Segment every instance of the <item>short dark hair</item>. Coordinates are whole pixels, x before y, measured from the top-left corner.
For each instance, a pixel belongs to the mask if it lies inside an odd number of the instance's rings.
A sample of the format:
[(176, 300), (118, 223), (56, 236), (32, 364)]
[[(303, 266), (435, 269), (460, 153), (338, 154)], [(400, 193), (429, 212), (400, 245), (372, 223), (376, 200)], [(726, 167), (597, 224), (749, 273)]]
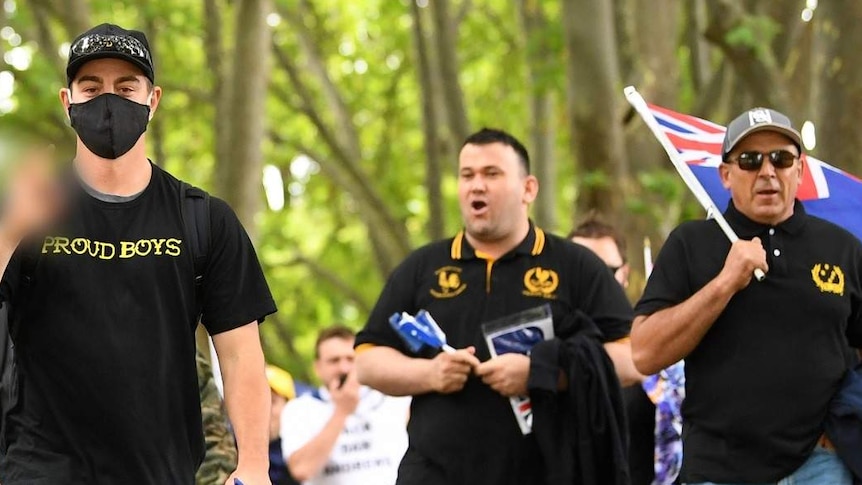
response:
[(325, 341), (335, 338), (339, 338), (345, 340), (355, 339), (355, 332), (349, 328), (341, 324), (337, 324), (320, 330), (317, 337), (315, 345), (315, 360), (319, 359), (319, 349), (321, 344)]
[(571, 231), (567, 237), (570, 240), (575, 237), (579, 237), (589, 239), (597, 239), (605, 237), (610, 237), (615, 243), (620, 253), (623, 263), (627, 262), (626, 253), (626, 243), (624, 237), (618, 232), (614, 226), (604, 222), (596, 214), (591, 214)]
[(521, 142), (512, 135), (502, 130), (498, 129), (483, 127), (483, 128), (467, 137), (461, 148), (469, 144), (478, 145), (486, 145), (494, 143), (500, 143), (512, 147), (520, 159), (524, 168), (526, 173), (530, 175), (530, 158), (527, 150)]

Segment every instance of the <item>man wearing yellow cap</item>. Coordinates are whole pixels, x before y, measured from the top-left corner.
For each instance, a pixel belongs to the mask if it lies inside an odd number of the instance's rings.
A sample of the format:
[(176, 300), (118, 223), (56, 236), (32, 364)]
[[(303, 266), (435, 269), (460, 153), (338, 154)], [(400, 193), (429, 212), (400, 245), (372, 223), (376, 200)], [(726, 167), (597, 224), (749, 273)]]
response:
[(297, 391), (294, 381), (290, 373), (274, 365), (267, 365), (266, 373), (271, 392), (271, 411), (269, 432), (270, 444), (269, 448), (270, 466), (269, 471), (270, 479), (273, 485), (299, 485), (290, 472), (281, 450), (282, 446), (280, 430), (281, 415), (285, 405), (288, 401), (296, 397)]

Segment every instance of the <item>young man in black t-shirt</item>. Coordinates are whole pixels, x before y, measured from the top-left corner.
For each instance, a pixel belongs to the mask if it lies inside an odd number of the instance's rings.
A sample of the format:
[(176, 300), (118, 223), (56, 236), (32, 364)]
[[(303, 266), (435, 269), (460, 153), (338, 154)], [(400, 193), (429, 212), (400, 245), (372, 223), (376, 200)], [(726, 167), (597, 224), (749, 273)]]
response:
[[(60, 98), (78, 138), (73, 181), (60, 197), (42, 159), (27, 166), (14, 182), (0, 225), (0, 270), (4, 270), (0, 297), (20, 318), (14, 331), (20, 379), (20, 403), (9, 417), (8, 449), (0, 464), (0, 480), (4, 484), (191, 484), (204, 453), (195, 359), (195, 331), (200, 303), (203, 323), (213, 338), (224, 380), (225, 399), (238, 446), (238, 466), (227, 482), (240, 478), (246, 485), (267, 484), (267, 439), (269, 395), (257, 325), (276, 309), (250, 241), (232, 210), (221, 200), (211, 198), (211, 243), (201, 288), (196, 288), (193, 260), (185, 240), (180, 181), (147, 160), (145, 129), (158, 107), (162, 92), (154, 83), (153, 63), (145, 35), (105, 23), (80, 35), (71, 45), (67, 68), (68, 86), (60, 91)], [(30, 256), (36, 263), (28, 269)]]
[[(719, 176), (732, 197), (724, 216), (741, 239), (731, 244), (713, 220), (686, 222), (672, 232), (661, 251), (642, 298), (636, 306), (632, 335), (633, 354), (638, 370), (649, 375), (685, 357), (686, 397), (682, 407), (684, 452), (681, 479), (684, 483), (793, 483), (803, 485), (852, 483), (849, 472), (822, 436), (827, 407), (849, 365), (847, 348), (862, 345), (862, 245), (853, 235), (833, 224), (807, 214), (795, 195), (805, 168), (800, 136), (787, 117), (771, 109), (755, 108), (742, 114), (729, 124), (723, 145)], [(766, 272), (764, 281), (751, 281), (755, 268)]]

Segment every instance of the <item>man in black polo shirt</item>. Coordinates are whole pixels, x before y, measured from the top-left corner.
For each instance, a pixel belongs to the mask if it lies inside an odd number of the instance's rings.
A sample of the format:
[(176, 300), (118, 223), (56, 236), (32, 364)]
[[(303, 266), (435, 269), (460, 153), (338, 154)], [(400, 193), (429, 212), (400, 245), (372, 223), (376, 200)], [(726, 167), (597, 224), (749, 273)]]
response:
[[(591, 317), (602, 333), (605, 346), (626, 383), (634, 378), (628, 341), (614, 342), (627, 336), (632, 312), (623, 292), (602, 261), (589, 250), (547, 233), (528, 220), (528, 208), (538, 192), (538, 181), (530, 174), (527, 150), (510, 134), (485, 128), (466, 139), (459, 156), (459, 202), (465, 228), (453, 238), (429, 244), (410, 255), (392, 274), (364, 328), (357, 336), (357, 369), (361, 381), (390, 395), (414, 395), (408, 431), (411, 444), (399, 468), (398, 485), (492, 485), (538, 484), (543, 482), (541, 462), (533, 435), (522, 435), (507, 397), (526, 394), (531, 359), (519, 353), (490, 358), (480, 324), (548, 303), (552, 308), (555, 324), (578, 311)], [(414, 356), (387, 322), (392, 313), (414, 313), (425, 308), (441, 326), (456, 352)]]
[[(807, 215), (795, 197), (805, 167), (799, 135), (786, 116), (771, 109), (755, 108), (740, 115), (729, 125), (722, 148), (721, 181), (732, 195), (725, 216), (741, 239), (731, 245), (713, 220), (685, 222), (672, 232), (659, 255), (644, 294), (637, 306), (631, 341), (638, 370), (648, 375), (685, 357), (686, 397), (682, 407), (684, 452), (681, 480), (686, 483), (774, 483), (789, 477), (794, 484), (851, 484), (849, 473), (821, 435), (828, 405), (849, 363), (848, 345), (858, 348), (862, 345), (862, 244), (848, 232), (824, 220)], [(763, 281), (751, 281), (756, 268), (768, 273)]]

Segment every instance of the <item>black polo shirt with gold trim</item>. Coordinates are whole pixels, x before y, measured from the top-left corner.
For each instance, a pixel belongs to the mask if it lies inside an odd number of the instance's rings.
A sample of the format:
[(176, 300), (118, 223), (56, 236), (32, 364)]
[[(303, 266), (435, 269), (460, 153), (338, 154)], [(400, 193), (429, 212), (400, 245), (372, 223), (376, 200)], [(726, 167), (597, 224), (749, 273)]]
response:
[[(365, 327), (356, 337), (357, 348), (368, 344), (392, 347), (413, 356), (387, 322), (391, 314), (403, 312), (413, 313), (426, 308), (446, 334), (448, 343), (456, 349), (475, 345), (480, 361), (490, 357), (481, 330), (482, 323), (548, 303), (552, 307), (557, 334), (561, 337), (558, 324), (564, 316), (579, 310), (593, 318), (607, 342), (628, 336), (632, 316), (631, 307), (624, 293), (604, 263), (588, 249), (544, 232), (531, 224), (530, 231), (522, 243), (496, 261), (474, 250), (462, 232), (451, 239), (432, 243), (412, 253), (391, 275)], [(490, 484), (540, 483), (538, 453), (532, 438), (521, 435), (508, 400), (472, 376), (461, 392), (445, 395), (433, 393), (414, 397), (409, 425), (410, 447), (447, 471), (451, 483)]]
[[(862, 347), (862, 289), (859, 282), (862, 265), (862, 245), (853, 235), (833, 224), (807, 214), (797, 200), (792, 217), (775, 227), (754, 223), (730, 204), (725, 215), (741, 239), (760, 238), (766, 251), (769, 270), (764, 281), (752, 283), (732, 297), (727, 306), (686, 361), (686, 398), (682, 406), (683, 420), (684, 460), (681, 478), (683, 482), (775, 482), (793, 472), (807, 459), (820, 435), (829, 400), (834, 393), (847, 366), (847, 347)], [(642, 299), (636, 304), (636, 315), (648, 315), (683, 302), (720, 273), (731, 245), (714, 221), (686, 222), (673, 231), (659, 254)]]

